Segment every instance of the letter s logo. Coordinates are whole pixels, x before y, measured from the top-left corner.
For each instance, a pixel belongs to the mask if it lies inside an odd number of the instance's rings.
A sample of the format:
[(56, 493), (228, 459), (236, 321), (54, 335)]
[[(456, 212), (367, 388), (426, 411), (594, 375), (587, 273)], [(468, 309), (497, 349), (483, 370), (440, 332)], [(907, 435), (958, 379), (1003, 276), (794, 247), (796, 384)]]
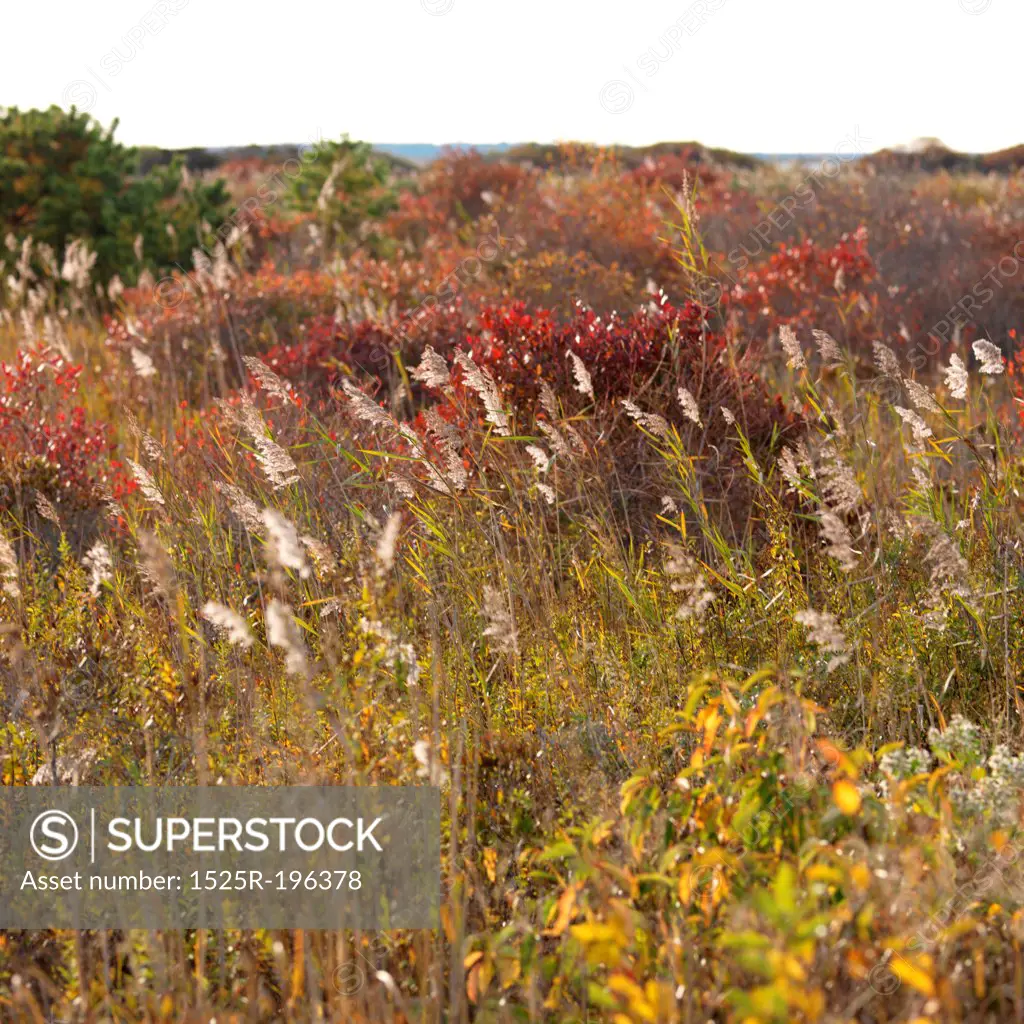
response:
[(50, 861), (62, 860), (71, 854), (77, 846), (78, 838), (78, 827), (68, 813), (58, 810), (47, 810), (38, 815), (31, 826), (30, 841), (35, 852), (44, 859)]

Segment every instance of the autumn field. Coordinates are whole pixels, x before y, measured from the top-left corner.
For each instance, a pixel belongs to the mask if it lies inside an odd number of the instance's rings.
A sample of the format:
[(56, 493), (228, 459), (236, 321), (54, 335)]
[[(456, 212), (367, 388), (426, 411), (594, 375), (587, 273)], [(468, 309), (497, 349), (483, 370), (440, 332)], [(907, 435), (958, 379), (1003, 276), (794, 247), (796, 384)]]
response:
[(254, 157), (192, 172), (178, 159), (148, 169), (83, 113), (0, 110), (0, 764), (4, 786), (415, 785), (441, 788), (442, 910), (436, 931), (9, 931), (0, 933), (0, 1019), (16, 1021), (787, 1022), (1002, 1022), (1024, 1019), (1024, 347), (1024, 173), (935, 169), (836, 156), (782, 167), (684, 145), (622, 152), (569, 144), (486, 156), (458, 150), (419, 168), (348, 140), (311, 144), (284, 161)]

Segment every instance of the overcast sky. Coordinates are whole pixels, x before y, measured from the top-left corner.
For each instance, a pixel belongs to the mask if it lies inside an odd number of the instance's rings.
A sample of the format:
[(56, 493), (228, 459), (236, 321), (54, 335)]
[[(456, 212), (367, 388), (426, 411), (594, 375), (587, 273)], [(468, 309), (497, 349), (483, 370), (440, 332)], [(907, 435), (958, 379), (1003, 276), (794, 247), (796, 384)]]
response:
[(856, 139), (864, 151), (934, 135), (955, 148), (981, 152), (1024, 142), (1019, 106), (1020, 42), (1024, 35), (1024, 0), (617, 0), (291, 0), (273, 5), (225, 0), (102, 0), (97, 3), (6, 0), (0, 17), (4, 38), (0, 77), (0, 105), (26, 107), (76, 103), (105, 123), (120, 118), (119, 138), (127, 143), (184, 146), (308, 141), (342, 134), (377, 142), (475, 142), (580, 140), (634, 144), (689, 139), (749, 152), (829, 152)]

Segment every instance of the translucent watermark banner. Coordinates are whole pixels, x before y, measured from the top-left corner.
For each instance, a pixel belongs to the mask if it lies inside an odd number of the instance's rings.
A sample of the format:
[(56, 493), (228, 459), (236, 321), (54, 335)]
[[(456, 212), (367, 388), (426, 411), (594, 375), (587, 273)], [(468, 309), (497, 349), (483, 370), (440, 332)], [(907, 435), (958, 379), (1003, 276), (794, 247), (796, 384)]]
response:
[(396, 929), (435, 928), (438, 923), (440, 891), (440, 795), (436, 787), (0, 787), (0, 928), (215, 928)]

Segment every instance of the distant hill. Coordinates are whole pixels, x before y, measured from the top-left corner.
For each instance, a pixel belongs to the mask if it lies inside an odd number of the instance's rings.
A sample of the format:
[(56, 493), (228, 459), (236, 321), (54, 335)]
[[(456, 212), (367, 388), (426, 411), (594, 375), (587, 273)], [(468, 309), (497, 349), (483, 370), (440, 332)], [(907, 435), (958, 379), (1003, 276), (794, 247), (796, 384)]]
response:
[[(751, 169), (762, 163), (811, 163), (822, 159), (829, 154), (802, 153), (742, 153), (692, 142), (665, 142), (639, 147), (616, 145), (599, 147), (589, 144), (488, 143), (482, 144), (380, 143), (373, 146), (398, 171), (414, 172), (439, 157), (447, 149), (474, 149), (489, 159), (510, 161), (545, 168), (577, 166), (591, 160), (599, 154), (613, 158), (628, 169), (638, 167), (646, 161), (667, 157), (683, 157), (694, 164), (711, 163), (721, 166)], [(897, 173), (912, 171), (986, 172), (1012, 173), (1024, 167), (1024, 145), (985, 154), (962, 153), (948, 148), (937, 139), (922, 139), (908, 146), (881, 150), (857, 159), (860, 165), (878, 172)], [(297, 158), (306, 147), (294, 143), (168, 150), (152, 147), (140, 147), (141, 166), (144, 172), (156, 165), (166, 164), (176, 155), (182, 155), (191, 171), (212, 170), (229, 161), (258, 159), (275, 163)]]
[(959, 152), (951, 149), (936, 139), (924, 139), (905, 147), (884, 149), (862, 158), (862, 165), (880, 172), (903, 173), (910, 171), (934, 172), (942, 170), (955, 173), (972, 171), (1006, 173), (1013, 173), (1024, 167), (1024, 144), (989, 153), (976, 154)]

